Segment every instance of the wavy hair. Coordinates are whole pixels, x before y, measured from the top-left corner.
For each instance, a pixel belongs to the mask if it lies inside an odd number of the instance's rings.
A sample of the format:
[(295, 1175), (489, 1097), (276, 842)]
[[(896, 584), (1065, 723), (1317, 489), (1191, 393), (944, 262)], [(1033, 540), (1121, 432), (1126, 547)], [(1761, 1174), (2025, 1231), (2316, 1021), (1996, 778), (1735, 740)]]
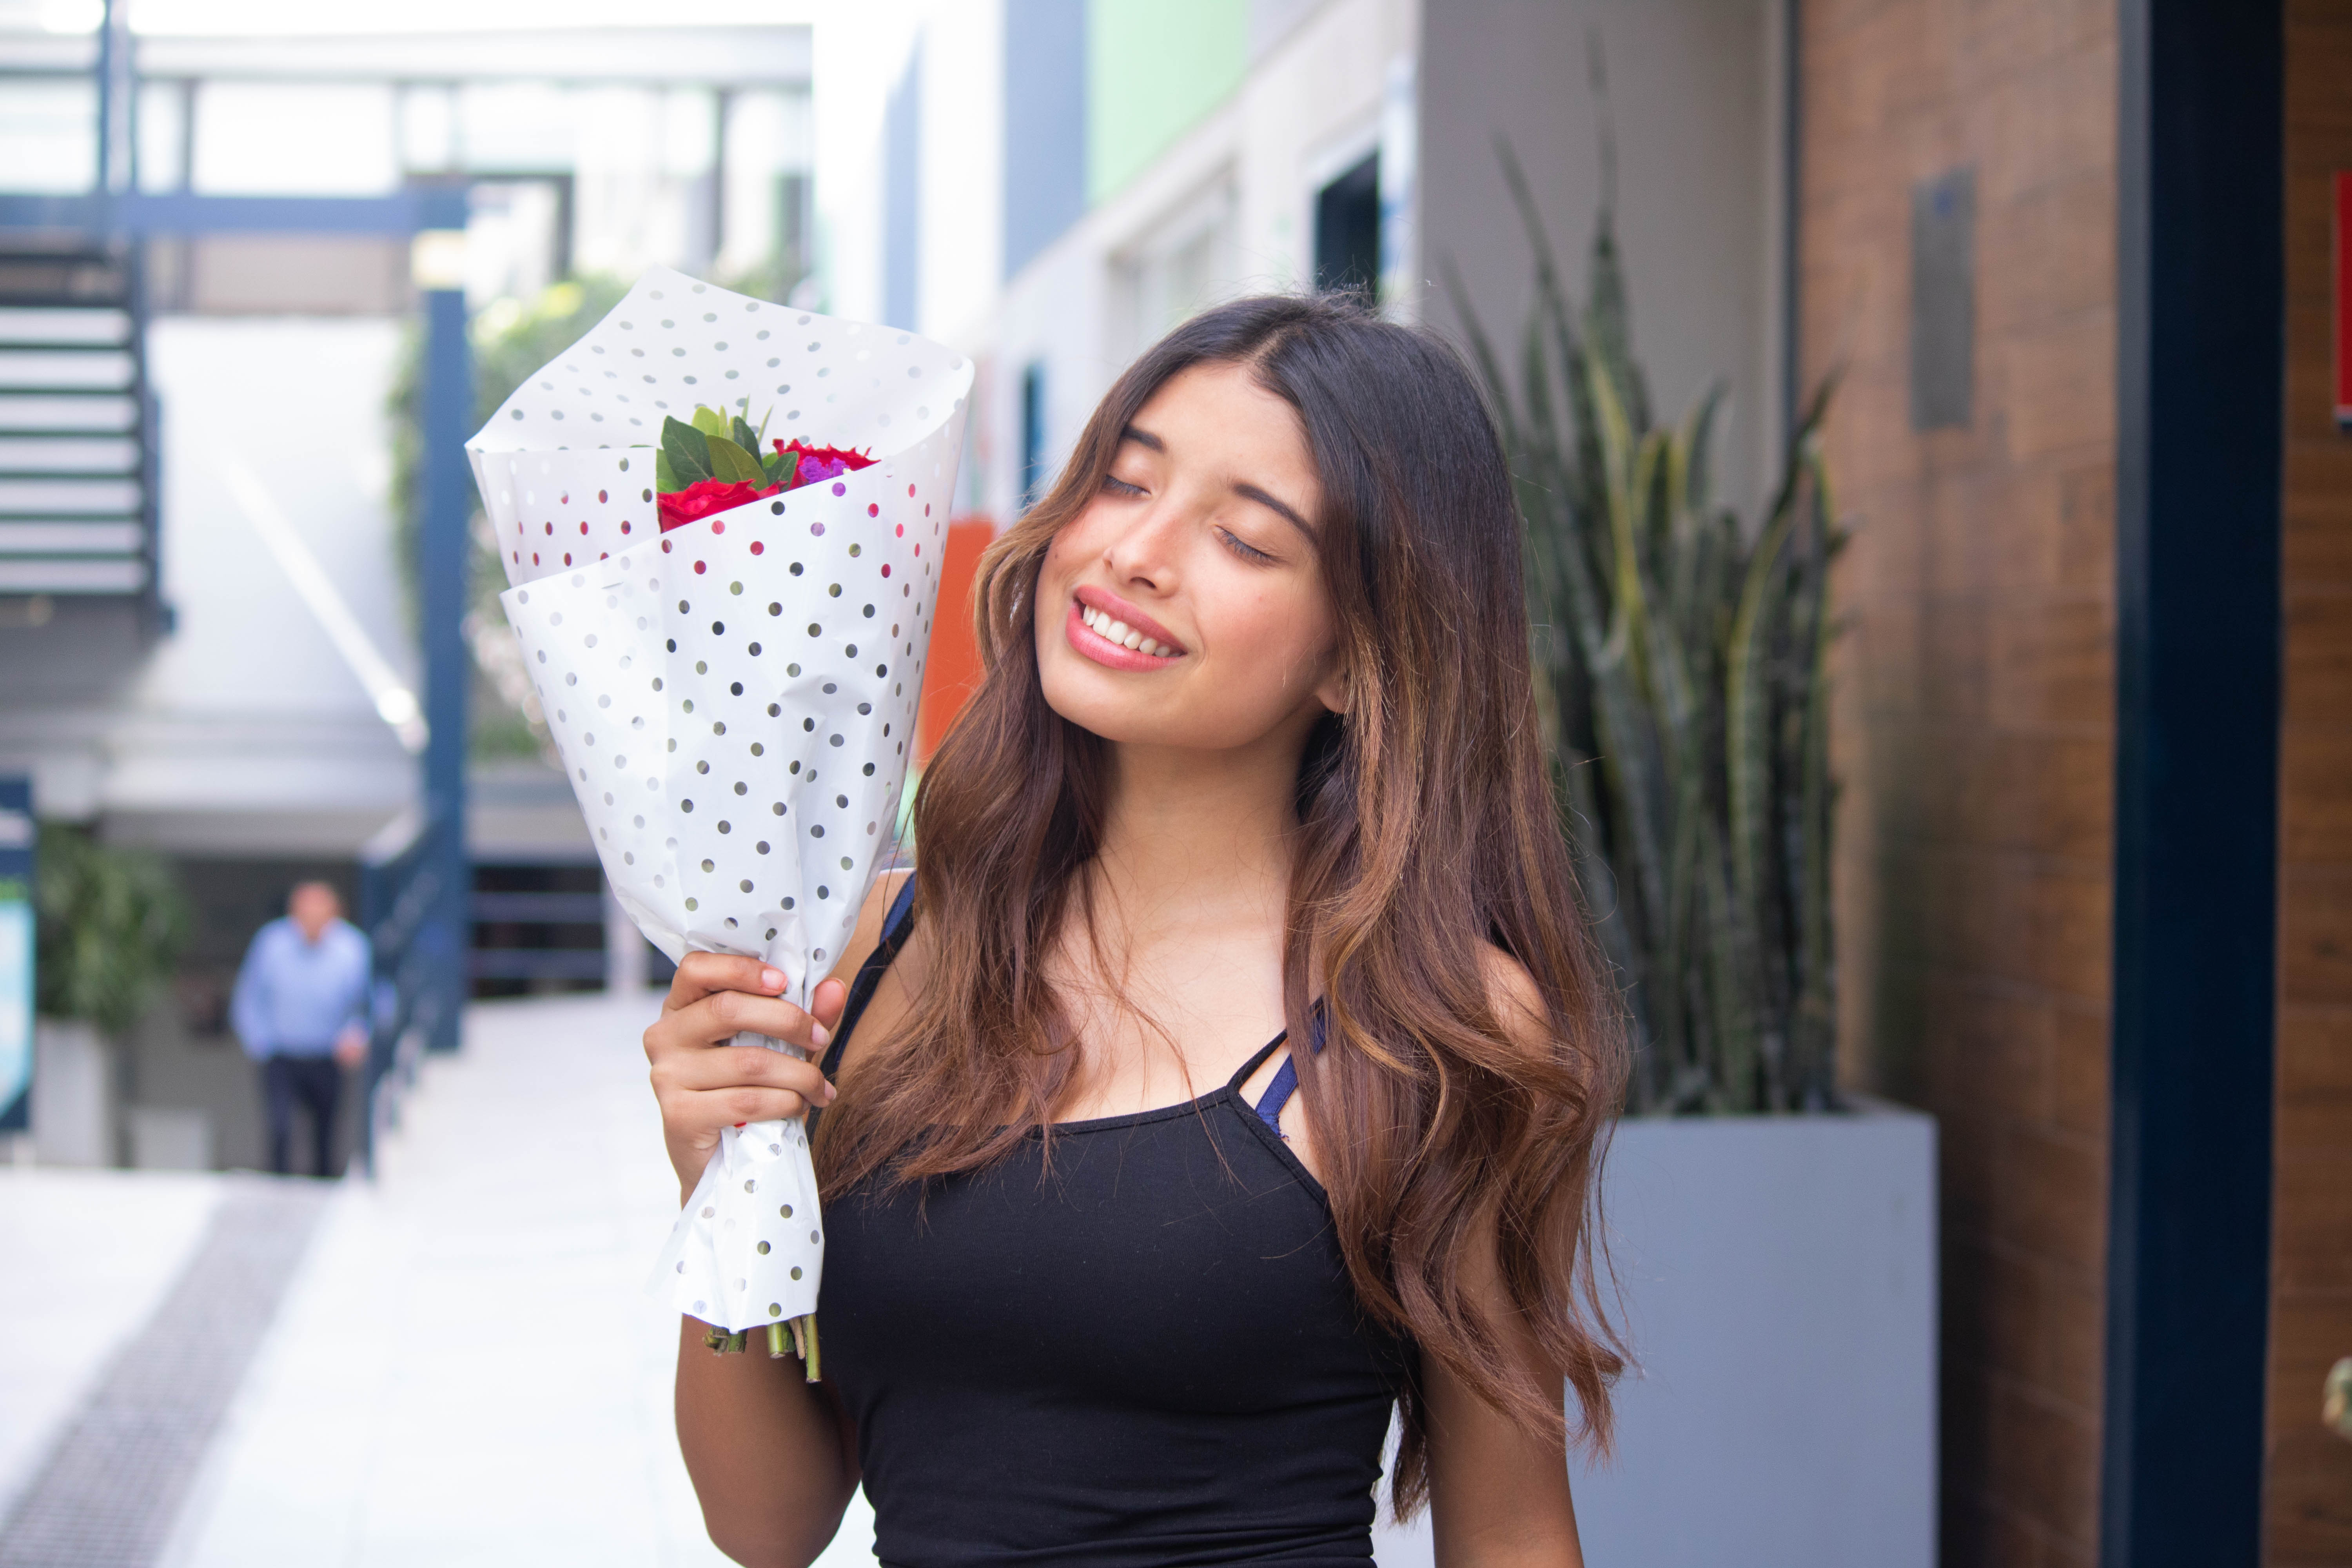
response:
[[(986, 674), (924, 774), (914, 806), (928, 963), (906, 1023), (867, 1053), (856, 1087), (824, 1116), (817, 1151), (827, 1198), (877, 1175), (911, 1184), (992, 1163), (1045, 1126), (1076, 1066), (1073, 1026), (1045, 970), (1066, 921), (1083, 918), (1106, 805), (1107, 745), (1050, 709), (1042, 691), (1033, 629), (1035, 582), (1052, 539), (1097, 495), (1125, 429), (1160, 386), (1192, 365), (1237, 363), (1297, 411), (1322, 484), (1319, 564), (1332, 604), (1350, 707), (1314, 729), (1300, 768), (1283, 967), (1289, 1037), (1305, 1040), (1311, 1005), (1324, 1003), (1325, 1048), (1294, 1057), (1339, 1244), (1361, 1310), (1410, 1339), (1516, 1424), (1569, 1437), (1559, 1384), (1532, 1375), (1513, 1348), (1526, 1334), (1577, 1397), (1576, 1438), (1608, 1451), (1611, 1384), (1623, 1363), (1596, 1283), (1597, 1172), (1628, 1059), (1620, 1002), (1584, 925), (1536, 717), (1517, 511), (1505, 455), (1475, 384), (1453, 352), (1429, 333), (1384, 321), (1342, 297), (1261, 297), (1215, 307), (1176, 329), (1122, 374), (1088, 422), (1057, 484), (982, 556), (973, 606)], [(1399, 1392), (1402, 1431), (1393, 1494), (1400, 1515), (1418, 1508), (1427, 1489), (1425, 1403), (1417, 1379)], [(1525, 966), (1542, 1026), (1506, 1026), (1488, 943)]]

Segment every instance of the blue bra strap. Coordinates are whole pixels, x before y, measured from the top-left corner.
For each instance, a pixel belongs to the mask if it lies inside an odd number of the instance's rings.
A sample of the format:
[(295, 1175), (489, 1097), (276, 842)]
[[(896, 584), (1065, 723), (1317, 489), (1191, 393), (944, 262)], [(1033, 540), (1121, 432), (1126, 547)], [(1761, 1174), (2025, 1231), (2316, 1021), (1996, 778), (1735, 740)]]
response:
[[(1279, 1135), (1279, 1115), (1297, 1088), (1298, 1080), (1294, 1057), (1286, 1054), (1255, 1110), (1261, 1119)], [(1311, 1010), (1309, 1024), (1309, 1047), (1318, 1054), (1323, 1045), (1325, 1030), (1323, 1010), (1319, 1000)]]
[(1279, 1135), (1281, 1130), (1279, 1124), (1280, 1114), (1297, 1086), (1297, 1077), (1294, 1060), (1286, 1055), (1255, 1108), (1257, 1115)]

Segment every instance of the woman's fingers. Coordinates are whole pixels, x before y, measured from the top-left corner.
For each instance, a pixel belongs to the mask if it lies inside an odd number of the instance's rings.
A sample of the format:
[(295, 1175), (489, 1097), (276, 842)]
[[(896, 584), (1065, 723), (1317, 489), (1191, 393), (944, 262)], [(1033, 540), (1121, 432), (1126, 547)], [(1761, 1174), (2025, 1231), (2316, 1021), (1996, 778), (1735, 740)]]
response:
[(750, 1046), (675, 1051), (656, 1060), (651, 1076), (667, 1131), (672, 1139), (684, 1138), (691, 1147), (705, 1145), (723, 1127), (752, 1121), (797, 1118), (811, 1106), (830, 1105), (835, 1093), (815, 1065), (783, 1053)]
[(646, 1047), (649, 1058), (678, 1049), (700, 1049), (730, 1042), (739, 1034), (749, 1033), (787, 1043), (804, 1050), (821, 1049), (824, 1042), (813, 1016), (797, 1006), (780, 998), (722, 990), (688, 1005), (665, 1012), (646, 1033)]
[(678, 1054), (656, 1068), (663, 1085), (687, 1091), (707, 1091), (740, 1087), (766, 1087), (790, 1090), (821, 1106), (830, 1102), (833, 1091), (816, 1065), (787, 1054), (752, 1047), (729, 1047)]
[(680, 1011), (679, 1022), (692, 1031), (694, 1038), (722, 1044), (737, 1034), (751, 1033), (790, 1044), (804, 1050), (822, 1047), (814, 1038), (815, 1018), (793, 1004), (779, 998), (727, 991), (714, 994)]
[(800, 1117), (811, 1107), (830, 1104), (835, 1094), (816, 1062), (786, 1052), (731, 1043), (746, 1033), (789, 1044), (813, 1056), (826, 1047), (845, 1005), (847, 988), (834, 979), (818, 984), (807, 1011), (782, 998), (788, 977), (757, 960), (694, 952), (681, 963), (661, 1016), (646, 1032), (645, 1047), (673, 1160), (683, 1185), (690, 1188), (712, 1143), (726, 1126)]
[(828, 1031), (837, 1026), (845, 1007), (849, 987), (838, 978), (827, 978), (816, 987), (811, 998), (811, 1006), (820, 1026)]
[[(673, 1138), (682, 1138), (707, 1150), (723, 1128), (760, 1121), (793, 1120), (803, 1115), (810, 1104), (801, 1094), (786, 1089), (738, 1085), (732, 1088), (698, 1092), (681, 1091), (660, 1097), (666, 1131)], [(681, 1168), (681, 1179), (688, 1173)]]
[(737, 992), (773, 996), (782, 994), (789, 981), (781, 971), (756, 959), (708, 952), (688, 952), (679, 963), (665, 1003), (665, 1012), (687, 1007), (714, 993)]

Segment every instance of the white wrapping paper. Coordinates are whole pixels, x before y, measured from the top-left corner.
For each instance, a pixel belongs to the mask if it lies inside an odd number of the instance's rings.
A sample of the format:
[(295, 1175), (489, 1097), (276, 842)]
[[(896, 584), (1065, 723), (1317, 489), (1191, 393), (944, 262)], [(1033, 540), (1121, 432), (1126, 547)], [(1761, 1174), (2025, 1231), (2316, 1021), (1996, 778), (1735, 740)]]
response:
[[(909, 334), (775, 306), (656, 268), (577, 343), (526, 382), (468, 446), (511, 586), (502, 597), (610, 883), (628, 915), (674, 961), (691, 950), (755, 955), (783, 972), (798, 1003), (836, 963), (877, 868), (891, 854), (973, 369), (960, 354)], [(823, 1229), (803, 1128), (795, 1121), (727, 1130), (659, 1264), (678, 1310), (734, 1332), (814, 1311), (822, 1275)], [(865, 450), (876, 465), (659, 532), (653, 462), (665, 415), (687, 421), (698, 403), (768, 423), (768, 437)]]

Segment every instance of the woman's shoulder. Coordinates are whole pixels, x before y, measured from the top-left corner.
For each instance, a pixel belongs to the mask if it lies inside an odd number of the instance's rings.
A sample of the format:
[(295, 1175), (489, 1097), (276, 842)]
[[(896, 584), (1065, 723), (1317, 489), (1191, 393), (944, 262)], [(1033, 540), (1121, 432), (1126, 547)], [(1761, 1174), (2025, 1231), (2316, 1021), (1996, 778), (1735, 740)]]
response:
[(1524, 963), (1506, 950), (1491, 942), (1481, 942), (1479, 955), (1487, 1006), (1507, 1037), (1522, 1047), (1538, 1047), (1549, 1033), (1549, 1013), (1541, 988)]
[(865, 900), (850, 939), (831, 974), (846, 984), (853, 984), (857, 973), (882, 940), (887, 914), (913, 872), (912, 867), (885, 871), (877, 878)]

